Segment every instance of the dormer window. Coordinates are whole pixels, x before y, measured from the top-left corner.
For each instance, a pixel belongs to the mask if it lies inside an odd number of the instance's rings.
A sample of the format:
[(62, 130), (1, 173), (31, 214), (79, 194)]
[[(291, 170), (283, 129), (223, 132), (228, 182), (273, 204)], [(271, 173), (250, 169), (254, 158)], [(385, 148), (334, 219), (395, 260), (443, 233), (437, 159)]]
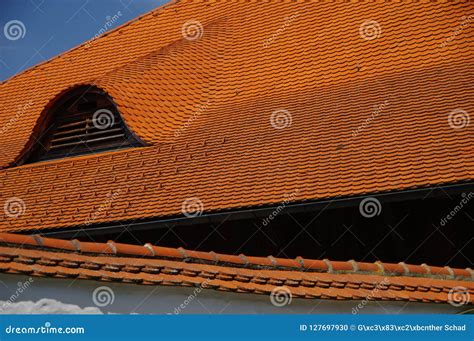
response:
[(27, 159), (27, 163), (87, 154), (97, 153), (102, 151), (133, 147), (141, 144), (128, 129), (112, 99), (103, 91), (97, 88), (88, 86), (82, 86), (67, 93), (57, 100), (51, 107), (44, 123), (38, 132), (40, 136), (34, 140), (34, 149)]

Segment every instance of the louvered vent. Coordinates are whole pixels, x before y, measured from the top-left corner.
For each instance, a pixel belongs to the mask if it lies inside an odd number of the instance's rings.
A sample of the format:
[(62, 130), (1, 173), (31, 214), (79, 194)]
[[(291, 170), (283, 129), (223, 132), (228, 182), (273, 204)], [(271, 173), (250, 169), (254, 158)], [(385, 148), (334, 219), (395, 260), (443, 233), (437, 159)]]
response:
[(98, 89), (93, 90), (81, 88), (69, 94), (52, 109), (50, 118), (42, 131), (42, 137), (38, 138), (37, 146), (28, 162), (32, 162), (98, 152), (102, 151), (136, 146), (140, 145), (127, 128), (111, 99), (103, 92)]

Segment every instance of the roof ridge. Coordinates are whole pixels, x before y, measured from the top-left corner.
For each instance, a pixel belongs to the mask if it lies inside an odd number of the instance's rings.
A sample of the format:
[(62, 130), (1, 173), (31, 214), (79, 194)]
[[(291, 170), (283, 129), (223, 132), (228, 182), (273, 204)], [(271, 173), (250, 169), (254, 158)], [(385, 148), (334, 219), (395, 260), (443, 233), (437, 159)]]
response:
[[(91, 83), (99, 87), (102, 80), (108, 78), (106, 76), (115, 75), (120, 71), (146, 61), (152, 58), (156, 58), (162, 56), (166, 56), (166, 54), (172, 54), (179, 50), (183, 48), (184, 44), (190, 44), (189, 40), (182, 36), (181, 37), (166, 44), (160, 46), (143, 55), (141, 55), (131, 60), (119, 65), (104, 73), (94, 79), (91, 79)], [(218, 17), (203, 25), (204, 28), (210, 28), (215, 27), (216, 23), (220, 23), (223, 19), (222, 17)], [(181, 1), (179, 0), (175, 0), (176, 2)]]
[(390, 276), (425, 277), (434, 278), (474, 280), (474, 272), (471, 268), (462, 269), (458, 268), (431, 266), (425, 264), (417, 265), (401, 263), (386, 263), (378, 261), (374, 263), (358, 262), (354, 260), (344, 261), (338, 261), (307, 259), (300, 257), (293, 259), (268, 256), (267, 257), (223, 254), (219, 253), (189, 250), (182, 248), (175, 248), (156, 246), (149, 243), (142, 246), (138, 245), (118, 243), (111, 241), (105, 243), (83, 242), (76, 239), (70, 240), (43, 237), (39, 235), (23, 235), (8, 233), (0, 233), (0, 245), (14, 245), (20, 248), (44, 249), (54, 252), (78, 253), (84, 255), (127, 256), (136, 256), (141, 258), (172, 259), (193, 263), (204, 263), (218, 265), (224, 264), (228, 266), (264, 269), (302, 271), (301, 272), (343, 273), (372, 274)]
[(277, 269), (234, 268), (226, 265), (211, 265), (196, 263), (181, 262), (165, 259), (153, 259), (98, 257), (68, 254), (37, 250), (32, 252), (27, 249), (19, 249), (0, 247), (0, 273), (77, 280), (88, 280), (130, 284), (193, 287), (238, 293), (275, 295), (279, 290), (284, 290), (292, 297), (307, 299), (360, 300), (383, 300), (431, 303), (453, 303), (452, 293), (459, 294), (461, 304), (472, 304), (469, 297), (474, 294), (474, 282), (461, 279), (449, 280), (434, 278), (415, 277), (407, 279), (403, 276), (383, 276), (379, 274), (354, 274), (284, 271)]
[(157, 14), (156, 12), (162, 11), (172, 6), (179, 4), (183, 0), (170, 0), (169, 2), (155, 8), (142, 14), (137, 17), (118, 26), (104, 33), (97, 38), (93, 37), (79, 44), (48, 59), (44, 61), (34, 65), (20, 72), (15, 74), (0, 82), (0, 86), (1, 86), (17, 77), (22, 75), (33, 71), (42, 66), (46, 65), (55, 60), (80, 48), (89, 44), (94, 41), (102, 40), (111, 34), (122, 29), (143, 19), (149, 16), (154, 16)]

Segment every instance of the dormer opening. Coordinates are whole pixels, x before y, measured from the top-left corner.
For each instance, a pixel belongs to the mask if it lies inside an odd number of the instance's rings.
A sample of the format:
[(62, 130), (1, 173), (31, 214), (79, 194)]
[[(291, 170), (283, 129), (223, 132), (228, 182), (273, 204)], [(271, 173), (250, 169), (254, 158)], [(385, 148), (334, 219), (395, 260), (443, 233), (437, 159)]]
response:
[(142, 144), (130, 131), (123, 120), (116, 105), (108, 94), (99, 88), (90, 86), (82, 86), (69, 91), (58, 98), (49, 108), (44, 122), (33, 141), (33, 148), (25, 163), (31, 163), (41, 161), (75, 156), (133, 147), (141, 146)]

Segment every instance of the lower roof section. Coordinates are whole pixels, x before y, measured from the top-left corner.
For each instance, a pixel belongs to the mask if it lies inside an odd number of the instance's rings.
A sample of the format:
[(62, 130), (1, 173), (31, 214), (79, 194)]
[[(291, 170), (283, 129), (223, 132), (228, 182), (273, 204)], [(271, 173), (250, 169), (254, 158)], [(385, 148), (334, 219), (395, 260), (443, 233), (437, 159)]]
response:
[(45, 277), (82, 279), (142, 285), (187, 286), (241, 293), (272, 295), (289, 295), (296, 298), (346, 300), (380, 300), (464, 304), (470, 305), (474, 296), (474, 271), (470, 269), (456, 269), (448, 267), (434, 267), (426, 265), (391, 264), (382, 262), (366, 263), (351, 261), (339, 262), (298, 258), (286, 259), (271, 257), (253, 257), (242, 255), (225, 255), (212, 252), (201, 252), (148, 245), (141, 246), (115, 243), (94, 243), (1, 233), (0, 238), (0, 272)]

